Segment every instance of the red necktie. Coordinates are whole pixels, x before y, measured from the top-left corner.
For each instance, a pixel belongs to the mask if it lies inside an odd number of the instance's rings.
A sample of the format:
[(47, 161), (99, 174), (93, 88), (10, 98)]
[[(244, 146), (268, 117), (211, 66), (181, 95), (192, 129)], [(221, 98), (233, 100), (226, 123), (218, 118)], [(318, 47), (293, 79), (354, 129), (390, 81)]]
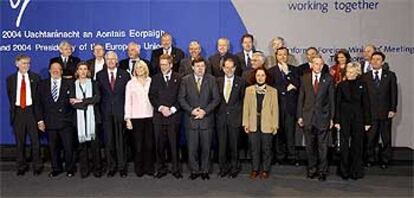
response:
[(26, 105), (26, 87), (25, 78), (23, 74), (22, 76), (21, 86), (20, 93), (20, 107), (23, 109), (25, 109)]
[(318, 76), (316, 74), (313, 87), (314, 89), (314, 93), (317, 93), (319, 86)]
[(110, 82), (111, 90), (114, 91), (115, 85), (115, 81), (114, 74), (115, 73), (111, 72), (111, 77)]

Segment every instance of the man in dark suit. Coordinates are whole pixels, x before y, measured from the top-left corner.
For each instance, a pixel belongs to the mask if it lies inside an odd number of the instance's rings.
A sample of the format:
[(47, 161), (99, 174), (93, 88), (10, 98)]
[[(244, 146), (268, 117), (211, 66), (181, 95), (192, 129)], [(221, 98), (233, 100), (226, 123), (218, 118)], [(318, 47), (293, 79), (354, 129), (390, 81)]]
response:
[(26, 55), (18, 55), (15, 62), (17, 68), (17, 72), (7, 77), (7, 91), (10, 107), (10, 121), (13, 127), (15, 133), (16, 143), (16, 167), (18, 176), (23, 175), (29, 168), (26, 161), (25, 152), (26, 134), (29, 134), (31, 139), (33, 170), (35, 176), (40, 175), (43, 167), (39, 150), (39, 138), (35, 115), (36, 96), (38, 89), (38, 85), (40, 81), (40, 75), (30, 71), (30, 64), (31, 58)]
[(217, 79), (218, 88), (221, 100), (216, 112), (216, 125), (219, 147), (219, 161), (220, 171), (218, 175), (220, 177), (224, 177), (228, 174), (230, 178), (235, 178), (240, 171), (240, 167), (238, 155), (239, 153), (240, 128), (242, 123), (241, 121), (242, 117), (242, 109), (245, 87), (245, 82), (241, 77), (234, 75), (234, 73), (236, 68), (234, 59), (226, 58), (223, 69), (225, 76)]
[[(302, 64), (298, 66), (298, 71), (300, 76), (303, 76), (304, 74), (312, 72), (312, 68), (311, 63), (312, 58), (316, 56), (317, 55), (319, 55), (319, 51), (314, 47), (308, 47), (306, 51), (306, 57), (308, 61), (308, 62)], [(322, 73), (329, 73), (329, 66), (326, 64), (324, 64), (322, 69)]]
[[(372, 70), (372, 66), (370, 62), (371, 60), (372, 54), (375, 52), (377, 52), (377, 48), (373, 45), (371, 44), (367, 44), (369, 45), (366, 45), (363, 51), (363, 58), (365, 59), (360, 62), (361, 66), (361, 69), (362, 73), (367, 73), (371, 71)], [(387, 62), (383, 62), (383, 64), (382, 69), (387, 70), (389, 70), (389, 66)]]
[(76, 69), (77, 64), (81, 61), (79, 57), (72, 56), (73, 51), (72, 47), (74, 47), (67, 41), (64, 41), (60, 42), (59, 47), (60, 56), (50, 59), (49, 65), (50, 65), (55, 62), (58, 62), (63, 68), (63, 73), (62, 75), (63, 79), (74, 79), (74, 76)]
[(74, 125), (73, 120), (73, 109), (70, 103), (70, 98), (72, 86), (72, 80), (62, 79), (62, 64), (55, 62), (50, 65), (49, 73), (50, 71), (51, 78), (40, 82), (37, 98), (36, 114), (38, 127), (41, 131), (46, 131), (48, 134), (51, 157), (52, 171), (49, 175), (49, 177), (55, 177), (61, 174), (63, 171), (62, 165), (60, 157), (61, 153), (61, 147), (60, 142), (62, 143), (64, 151), (65, 163), (65, 169), (67, 177), (74, 177), (75, 165), (73, 154)]
[(225, 59), (230, 58), (237, 61), (236, 62), (236, 69), (235, 74), (239, 76), (241, 76), (242, 70), (239, 62), (237, 57), (229, 52), (230, 48), (230, 41), (226, 38), (219, 38), (217, 42), (217, 48), (218, 52), (208, 58), (209, 62), (211, 66), (212, 75), (216, 77), (223, 77), (224, 73), (222, 69), (224, 64)]
[(279, 129), (277, 135), (275, 136), (276, 160), (281, 162), (286, 156), (290, 164), (299, 165), (297, 161), (297, 154), (295, 146), (295, 137), (296, 117), (297, 105), (300, 83), (300, 79), (295, 66), (288, 64), (289, 50), (285, 47), (281, 47), (275, 51), (276, 59), (276, 65), (268, 70), (272, 78), (273, 82), (271, 85), (278, 90), (279, 108)]
[(168, 33), (164, 33), (161, 37), (161, 45), (162, 47), (158, 49), (152, 51), (151, 60), (151, 74), (153, 75), (160, 72), (159, 63), (159, 58), (162, 54), (166, 54), (170, 55), (173, 59), (173, 71), (178, 72), (181, 60), (185, 57), (184, 52), (180, 49), (173, 46), (172, 47), (173, 40), (172, 35)]
[(254, 52), (256, 52), (255, 48), (254, 47), (254, 39), (253, 35), (247, 33), (242, 36), (240, 42), (242, 46), (242, 51), (236, 54), (239, 63), (242, 70), (243, 71), (244, 71), (248, 68), (251, 68), (251, 59)]
[(177, 147), (178, 134), (181, 115), (180, 113), (180, 109), (177, 98), (179, 90), (179, 86), (181, 81), (181, 76), (176, 72), (172, 71), (172, 57), (166, 54), (160, 56), (160, 65), (161, 73), (156, 74), (152, 79), (149, 92), (149, 98), (154, 109), (154, 115), (153, 119), (154, 127), (156, 151), (156, 165), (157, 171), (156, 178), (163, 178), (169, 171), (167, 166), (166, 151), (171, 154), (171, 160), (172, 164), (171, 171), (174, 177), (178, 178), (182, 178), (181, 170), (180, 170)]
[(119, 68), (122, 69), (126, 71), (132, 76), (134, 75), (134, 65), (140, 60), (144, 61), (148, 66), (150, 66), (150, 62), (148, 60), (141, 58), (140, 59), (140, 54), (141, 46), (138, 44), (134, 42), (130, 42), (128, 45), (127, 52), (128, 54), (128, 58), (124, 59), (119, 62)]
[(319, 181), (325, 181), (328, 171), (328, 164), (327, 157), (329, 130), (333, 125), (335, 101), (334, 84), (332, 77), (327, 73), (321, 72), (324, 62), (320, 55), (316, 55), (312, 60), (312, 72), (304, 75), (301, 80), (301, 84), (299, 93), (297, 113), (299, 126), (304, 128), (305, 137), (308, 160), (307, 177), (314, 179), (319, 173)]
[[(188, 48), (189, 48), (189, 54), (190, 56), (185, 58), (181, 60), (179, 70), (181, 77), (183, 77), (189, 74), (193, 73), (192, 65), (192, 61), (197, 58), (201, 57), (201, 46), (199, 42), (197, 41), (191, 41)], [(211, 74), (211, 68), (210, 64), (206, 59), (206, 72)]]
[[(216, 107), (220, 102), (220, 98), (215, 78), (211, 75), (205, 73), (205, 62), (203, 58), (198, 58), (193, 61), (193, 66), (194, 74), (189, 74), (182, 79), (178, 97), (178, 101), (185, 112), (184, 120), (185, 118), (187, 145), (188, 145), (189, 165), (191, 172), (190, 179), (195, 179), (201, 175), (202, 179), (209, 179), (210, 150), (214, 126), (214, 111)], [(201, 151), (201, 157), (199, 157), (199, 148)], [(199, 161), (201, 161), (201, 168), (199, 165)]]
[(87, 63), (89, 67), (89, 70), (91, 74), (91, 78), (94, 80), (96, 80), (96, 74), (100, 71), (107, 68), (106, 67), (105, 60), (104, 61), (105, 50), (104, 46), (101, 44), (95, 44), (93, 48), (93, 52), (94, 58), (88, 60)]
[(380, 151), (380, 167), (384, 169), (387, 168), (392, 155), (391, 138), (392, 118), (394, 118), (396, 113), (398, 99), (397, 78), (394, 72), (383, 69), (385, 55), (381, 52), (373, 52), (371, 59), (372, 70), (362, 76), (367, 85), (370, 101), (372, 120), (372, 126), (367, 135), (367, 147), (366, 154), (367, 160), (366, 164), (368, 167), (372, 166), (375, 160), (375, 149), (378, 145), (379, 140), (381, 140), (382, 144)]
[(105, 60), (107, 65), (107, 69), (101, 70), (97, 75), (97, 81), (100, 89), (101, 97), (100, 107), (103, 126), (104, 138), (108, 170), (107, 177), (113, 177), (118, 169), (120, 172), (120, 176), (124, 178), (127, 176), (127, 162), (125, 150), (125, 130), (124, 115), (125, 89), (126, 85), (130, 79), (129, 73), (122, 69), (117, 68), (118, 60), (117, 54), (113, 51), (108, 51), (105, 56)]

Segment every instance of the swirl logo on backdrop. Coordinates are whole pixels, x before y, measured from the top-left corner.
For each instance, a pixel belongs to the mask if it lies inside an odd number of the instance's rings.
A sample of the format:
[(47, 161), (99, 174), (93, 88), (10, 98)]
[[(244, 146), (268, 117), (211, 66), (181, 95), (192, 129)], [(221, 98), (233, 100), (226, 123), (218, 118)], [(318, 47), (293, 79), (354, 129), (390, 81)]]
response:
[(20, 27), (21, 20), (29, 3), (30, 3), (30, 0), (23, 0), (23, 2), (20, 0), (15, 1), (13, 0), (9, 0), (10, 5), (12, 9), (18, 9), (20, 5), (20, 9), (18, 15), (17, 15), (15, 24), (17, 28)]

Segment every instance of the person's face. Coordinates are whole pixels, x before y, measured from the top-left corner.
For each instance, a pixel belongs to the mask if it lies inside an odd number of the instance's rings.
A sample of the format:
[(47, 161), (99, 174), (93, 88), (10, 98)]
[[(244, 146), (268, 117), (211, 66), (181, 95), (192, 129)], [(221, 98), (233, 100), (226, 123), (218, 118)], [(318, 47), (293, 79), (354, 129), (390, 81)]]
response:
[(265, 74), (264, 70), (258, 70), (255, 75), (256, 81), (258, 84), (264, 84), (266, 81), (266, 72)]
[(253, 41), (250, 37), (246, 37), (243, 39), (242, 46), (245, 51), (251, 51), (253, 47)]
[(346, 74), (345, 74), (347, 79), (350, 80), (355, 80), (358, 75), (356, 69), (354, 68), (350, 68), (346, 70)]
[(276, 39), (272, 41), (272, 48), (275, 52), (278, 48), (285, 46), (284, 45), (283, 41), (279, 39)]
[(189, 52), (191, 56), (191, 57), (195, 58), (199, 56), (201, 52), (201, 48), (200, 45), (196, 44), (193, 44), (189, 46)]
[(103, 47), (104, 46), (98, 45), (97, 44), (94, 48), (93, 55), (94, 53), (95, 58), (103, 58), (104, 56), (105, 51)]
[(224, 54), (227, 53), (229, 45), (228, 47), (228, 45), (227, 41), (222, 39), (220, 39), (217, 44), (218, 50), (220, 54)]
[(57, 79), (61, 78), (63, 72), (62, 69), (61, 65), (58, 63), (52, 63), (52, 65), (50, 67), (49, 71), (52, 79)]
[(72, 54), (72, 49), (70, 45), (63, 45), (60, 49), (60, 53), (63, 55), (61, 56), (68, 57)]
[(129, 58), (134, 59), (139, 57), (139, 53), (138, 48), (136, 45), (129, 45), (127, 50), (128, 56)]
[(281, 50), (278, 50), (277, 53), (276, 57), (277, 61), (278, 62), (282, 63), (286, 63), (288, 59), (288, 54), (287, 50), (283, 50), (285, 49)]
[(235, 71), (234, 62), (229, 61), (225, 61), (223, 68), (223, 70), (226, 76), (230, 78), (231, 77), (233, 76)]
[(383, 60), (381, 56), (379, 55), (376, 55), (372, 56), (372, 57), (370, 62), (373, 69), (381, 69), (383, 64)]
[(116, 67), (117, 63), (117, 57), (115, 55), (111, 54), (110, 54), (106, 57), (106, 61), (105, 59), (108, 68), (110, 69), (114, 69)]
[(145, 75), (145, 71), (144, 66), (137, 64), (135, 64), (134, 68), (135, 66), (135, 75), (138, 76), (143, 76)]
[(337, 57), (338, 63), (341, 65), (345, 65), (346, 63), (346, 58), (344, 54), (343, 53), (339, 53)]
[(17, 61), (16, 65), (18, 69), (21, 73), (26, 73), (30, 68), (30, 64), (31, 60), (29, 59), (22, 59), (18, 61)]
[(316, 73), (320, 73), (324, 64), (324, 61), (320, 58), (315, 58), (311, 60), (313, 61), (312, 64), (312, 71)]
[(82, 79), (87, 78), (88, 70), (88, 66), (86, 65), (80, 65), (77, 70), (78, 71), (76, 71), (80, 79)]
[(372, 46), (369, 46), (365, 47), (363, 52), (363, 56), (365, 60), (370, 60), (372, 55), (375, 51), (373, 47)]
[(164, 49), (167, 50), (171, 47), (172, 43), (172, 39), (171, 36), (164, 36), (162, 37), (161, 38), (161, 44)]
[(195, 63), (193, 67), (194, 73), (195, 75), (200, 77), (204, 75), (205, 71), (205, 67), (206, 67), (204, 62), (198, 62), (196, 63)]
[(306, 54), (306, 55), (308, 62), (311, 62), (313, 57), (317, 54), (317, 51), (313, 49), (311, 49), (307, 51)]
[(170, 62), (166, 59), (160, 59), (160, 68), (162, 72), (164, 75), (167, 74), (168, 74), (172, 67), (172, 63), (168, 63)]
[(264, 63), (262, 59), (260, 58), (262, 57), (256, 56), (252, 56), (251, 61), (252, 68), (255, 69), (263, 66)]

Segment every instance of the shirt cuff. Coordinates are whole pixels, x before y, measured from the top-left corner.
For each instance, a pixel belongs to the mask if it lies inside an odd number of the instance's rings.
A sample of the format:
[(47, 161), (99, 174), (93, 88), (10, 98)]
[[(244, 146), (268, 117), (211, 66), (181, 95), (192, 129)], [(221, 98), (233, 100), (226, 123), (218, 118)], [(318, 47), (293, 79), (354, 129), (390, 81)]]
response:
[(169, 108), (171, 109), (170, 110), (172, 114), (176, 113), (177, 111), (177, 109), (173, 106)]

